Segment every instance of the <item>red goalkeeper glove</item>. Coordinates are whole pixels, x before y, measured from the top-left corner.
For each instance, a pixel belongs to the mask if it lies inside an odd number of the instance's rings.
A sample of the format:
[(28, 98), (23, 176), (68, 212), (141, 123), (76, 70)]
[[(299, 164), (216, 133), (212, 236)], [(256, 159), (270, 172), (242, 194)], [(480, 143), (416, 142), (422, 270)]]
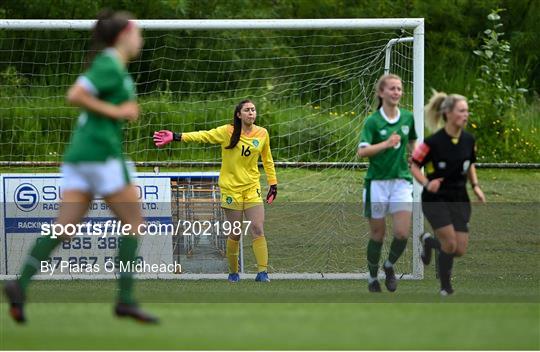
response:
[(271, 185), (269, 189), (268, 193), (266, 197), (266, 200), (268, 204), (272, 204), (272, 203), (275, 199), (277, 195), (277, 185)]

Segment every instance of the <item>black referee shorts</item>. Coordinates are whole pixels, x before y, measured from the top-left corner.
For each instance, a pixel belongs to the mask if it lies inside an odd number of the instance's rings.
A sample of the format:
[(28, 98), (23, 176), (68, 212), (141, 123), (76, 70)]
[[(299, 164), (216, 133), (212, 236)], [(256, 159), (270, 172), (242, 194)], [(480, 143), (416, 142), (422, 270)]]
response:
[(471, 207), (469, 198), (466, 189), (455, 190), (455, 192), (450, 192), (443, 194), (428, 192), (425, 188), (422, 194), (422, 207), (423, 213), (434, 230), (448, 225), (452, 225), (456, 231), (463, 232), (469, 232), (469, 223), (471, 215)]

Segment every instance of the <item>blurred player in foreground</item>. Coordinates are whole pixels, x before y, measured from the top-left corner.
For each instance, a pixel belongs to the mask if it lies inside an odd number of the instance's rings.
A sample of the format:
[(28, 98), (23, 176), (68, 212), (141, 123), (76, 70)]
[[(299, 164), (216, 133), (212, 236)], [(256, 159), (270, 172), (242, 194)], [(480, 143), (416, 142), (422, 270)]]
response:
[[(126, 121), (134, 121), (138, 119), (139, 113), (134, 84), (126, 68), (127, 62), (139, 55), (143, 42), (140, 30), (129, 13), (123, 12), (114, 13), (106, 10), (101, 12), (93, 29), (92, 38), (93, 49), (90, 54), (90, 66), (69, 90), (67, 96), (68, 102), (82, 109), (69, 145), (64, 155), (62, 169), (62, 201), (56, 223), (61, 225), (76, 224), (80, 222), (88, 210), (89, 205), (95, 195), (102, 196), (113, 212), (125, 224), (129, 224), (134, 231), (143, 223), (143, 219), (136, 189), (132, 184), (131, 176), (122, 152), (123, 126)], [(27, 288), (31, 278), (37, 272), (41, 262), (47, 260), (55, 248), (64, 240), (69, 240), (70, 236), (64, 235), (57, 238), (46, 236), (39, 239), (31, 250), (18, 280), (9, 282), (5, 285), (5, 291), (11, 305), (10, 314), (18, 322), (25, 322), (24, 305)], [(133, 274), (129, 272), (121, 272), (119, 278), (119, 295), (114, 314), (120, 317), (131, 317), (141, 322), (155, 323), (158, 319), (139, 309), (133, 297)], [(121, 238), (118, 255), (121, 262), (126, 263), (136, 260), (138, 234), (134, 232)]]

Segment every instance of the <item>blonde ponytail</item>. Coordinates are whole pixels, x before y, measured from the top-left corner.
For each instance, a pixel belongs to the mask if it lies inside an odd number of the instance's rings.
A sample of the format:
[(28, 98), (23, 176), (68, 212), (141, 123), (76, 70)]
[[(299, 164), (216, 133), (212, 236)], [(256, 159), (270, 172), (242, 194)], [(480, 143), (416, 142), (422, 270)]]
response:
[(446, 114), (454, 109), (454, 107), (458, 101), (467, 101), (466, 97), (458, 94), (453, 94), (447, 95), (446, 93), (433, 91), (433, 94), (428, 103), (424, 108), (425, 117), (427, 125), (429, 130), (433, 132), (437, 130), (441, 127), (441, 117), (444, 122), (446, 122)]
[(441, 119), (442, 115), (441, 107), (444, 101), (447, 97), (447, 94), (443, 92), (438, 92), (434, 91), (428, 103), (424, 108), (424, 112), (427, 126), (429, 130), (433, 132), (439, 129), (441, 123)]

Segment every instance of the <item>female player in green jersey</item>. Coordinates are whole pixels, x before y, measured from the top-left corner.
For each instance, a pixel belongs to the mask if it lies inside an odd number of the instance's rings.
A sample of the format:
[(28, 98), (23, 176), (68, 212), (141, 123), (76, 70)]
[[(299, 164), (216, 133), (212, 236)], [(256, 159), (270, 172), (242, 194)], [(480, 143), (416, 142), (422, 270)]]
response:
[[(261, 157), (270, 188), (266, 198), (267, 203), (272, 203), (277, 194), (277, 180), (270, 148), (270, 139), (267, 130), (254, 124), (256, 117), (256, 109), (254, 103), (250, 100), (243, 100), (235, 107), (233, 125), (224, 125), (208, 131), (204, 131), (184, 133), (176, 133), (166, 130), (157, 131), (154, 135), (154, 141), (157, 147), (161, 147), (173, 141), (208, 143), (221, 145), (222, 155), (222, 164), (220, 172), (219, 183), (221, 194), (221, 205), (230, 224), (242, 222), (244, 218), (250, 222), (249, 228), (253, 237), (253, 249), (259, 270), (255, 281), (266, 282), (270, 281), (267, 274), (268, 258), (267, 244), (263, 229), (264, 219), (264, 209), (259, 178), (258, 161)], [(238, 267), (239, 247), (240, 234), (230, 233), (228, 237), (226, 254), (229, 262), (229, 282), (236, 282), (240, 280)]]
[(370, 237), (367, 248), (367, 258), (370, 275), (368, 282), (368, 288), (370, 292), (381, 292), (381, 288), (377, 278), (380, 257), (386, 230), (385, 216), (392, 214), (393, 226), (393, 237), (388, 258), (382, 265), (386, 275), (385, 284), (388, 290), (392, 292), (397, 289), (397, 282), (393, 266), (404, 251), (406, 246), (411, 224), (412, 204), (412, 177), (410, 173), (407, 158), (407, 148), (413, 149), (416, 136), (413, 114), (398, 106), (403, 93), (401, 77), (391, 74), (381, 76), (376, 85), (375, 90), (379, 103), (376, 111), (366, 119), (361, 135), (357, 153), (359, 157), (369, 157), (369, 167), (365, 178), (364, 201), (364, 215), (369, 219)]
[[(122, 152), (123, 128), (124, 122), (137, 120), (139, 113), (133, 82), (126, 68), (127, 63), (139, 54), (143, 43), (140, 30), (129, 13), (104, 11), (99, 16), (93, 29), (92, 38), (93, 49), (88, 70), (82, 74), (68, 92), (67, 99), (70, 104), (82, 108), (69, 145), (65, 152), (62, 168), (63, 179), (62, 190), (62, 199), (56, 224), (65, 225), (79, 223), (85, 214), (94, 196), (98, 195), (102, 197), (122, 223), (131, 225), (132, 233), (122, 238), (119, 247), (119, 260), (126, 264), (135, 260), (138, 240), (136, 232), (143, 219), (136, 189), (132, 184), (131, 177)], [(41, 262), (46, 260), (62, 240), (68, 240), (70, 236), (64, 235), (57, 238), (50, 236), (40, 238), (31, 250), (18, 280), (9, 282), (4, 288), (11, 305), (10, 314), (18, 322), (25, 322), (23, 306), (27, 288), (31, 278), (37, 271)], [(118, 317), (131, 317), (142, 322), (152, 323), (157, 322), (156, 318), (145, 313), (137, 307), (132, 295), (133, 278), (131, 272), (121, 272), (119, 279), (119, 296), (115, 311)]]

